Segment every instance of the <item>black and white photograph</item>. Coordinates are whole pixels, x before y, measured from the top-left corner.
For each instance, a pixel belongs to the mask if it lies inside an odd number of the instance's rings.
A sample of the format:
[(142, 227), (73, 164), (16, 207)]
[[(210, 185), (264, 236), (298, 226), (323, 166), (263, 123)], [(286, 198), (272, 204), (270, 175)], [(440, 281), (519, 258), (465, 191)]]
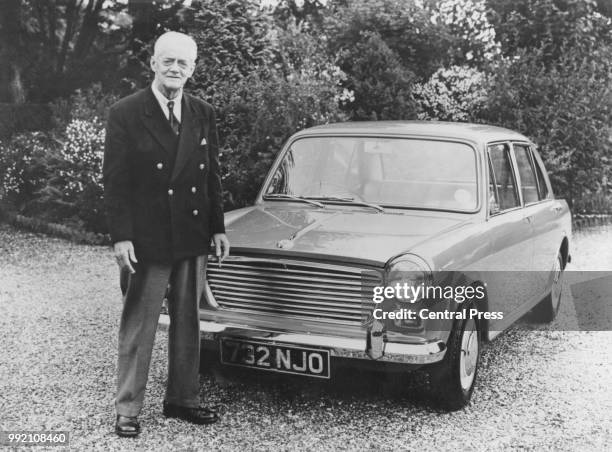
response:
[(515, 450), (604, 451), (612, 444), (612, 27), (612, 0), (0, 0), (0, 339), (0, 450), (200, 451), (511, 451)]

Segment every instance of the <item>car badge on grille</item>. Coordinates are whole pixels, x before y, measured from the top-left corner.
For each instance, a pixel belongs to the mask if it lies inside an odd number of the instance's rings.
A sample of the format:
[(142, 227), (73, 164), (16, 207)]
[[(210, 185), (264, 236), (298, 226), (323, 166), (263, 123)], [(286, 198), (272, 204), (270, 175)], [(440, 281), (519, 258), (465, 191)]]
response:
[(293, 248), (294, 244), (294, 243), (292, 240), (288, 239), (284, 239), (277, 242), (276, 246), (279, 248), (284, 249), (289, 249)]

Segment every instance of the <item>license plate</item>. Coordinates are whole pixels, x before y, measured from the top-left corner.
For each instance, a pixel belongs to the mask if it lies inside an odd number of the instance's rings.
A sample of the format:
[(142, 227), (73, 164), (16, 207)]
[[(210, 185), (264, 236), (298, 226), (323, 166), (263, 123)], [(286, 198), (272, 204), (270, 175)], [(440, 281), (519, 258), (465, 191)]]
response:
[(321, 378), (330, 378), (330, 362), (328, 350), (316, 349), (284, 345), (279, 345), (263, 342), (230, 338), (220, 338), (220, 346), (221, 362), (224, 364), (242, 366), (283, 373), (295, 374)]

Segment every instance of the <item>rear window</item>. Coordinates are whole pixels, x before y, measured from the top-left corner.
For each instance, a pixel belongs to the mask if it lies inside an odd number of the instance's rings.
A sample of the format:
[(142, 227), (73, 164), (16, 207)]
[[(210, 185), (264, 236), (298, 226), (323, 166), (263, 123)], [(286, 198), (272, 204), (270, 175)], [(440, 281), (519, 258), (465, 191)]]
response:
[(536, 202), (539, 200), (538, 185), (531, 155), (530, 149), (524, 145), (514, 145), (515, 154), (520, 178), (521, 189), (524, 203), (528, 204)]
[(489, 209), (492, 214), (498, 213), (518, 207), (520, 204), (519, 197), (514, 176), (509, 145), (507, 143), (489, 146)]

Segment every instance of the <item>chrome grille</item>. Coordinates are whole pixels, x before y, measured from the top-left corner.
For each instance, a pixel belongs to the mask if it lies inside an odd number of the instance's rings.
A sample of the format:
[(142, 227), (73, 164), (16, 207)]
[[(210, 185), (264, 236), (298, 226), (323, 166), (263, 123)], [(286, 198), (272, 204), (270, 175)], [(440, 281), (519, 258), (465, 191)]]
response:
[(279, 315), (339, 323), (359, 324), (367, 317), (373, 286), (382, 284), (380, 272), (369, 269), (349, 266), (263, 258), (232, 256), (219, 265), (217, 261), (209, 260), (207, 273), (208, 283), (216, 302), (221, 308), (252, 313)]

